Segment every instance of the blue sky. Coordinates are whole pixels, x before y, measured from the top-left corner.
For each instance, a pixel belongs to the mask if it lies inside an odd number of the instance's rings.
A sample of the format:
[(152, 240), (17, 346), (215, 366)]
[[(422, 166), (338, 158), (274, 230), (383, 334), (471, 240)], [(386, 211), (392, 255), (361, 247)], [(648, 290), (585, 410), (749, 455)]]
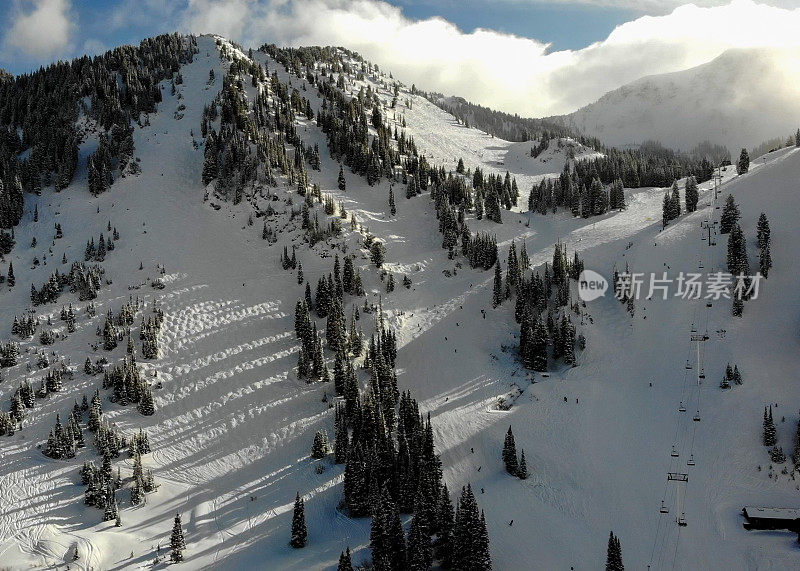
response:
[(392, 71), (399, 80), (427, 90), (456, 95), (490, 107), (527, 116), (543, 116), (568, 113), (625, 84), (647, 75), (677, 71), (705, 63), (732, 47), (800, 47), (800, 0), (696, 0), (691, 4), (671, 0), (0, 0), (0, 67), (20, 74), (57, 59), (100, 53), (115, 46), (165, 32), (217, 33), (252, 48), (268, 42), (280, 45), (341, 45), (361, 53), (364, 57)]
[(644, 12), (632, 7), (624, 8), (612, 5), (598, 5), (577, 3), (502, 1), (483, 0), (473, 1), (400, 0), (392, 3), (401, 7), (409, 18), (422, 19), (438, 16), (452, 22), (465, 32), (471, 32), (477, 28), (487, 28), (507, 33), (530, 38), (553, 44), (553, 50), (580, 49), (594, 42), (604, 40), (617, 25), (641, 16)]
[[(465, 32), (471, 32), (478, 28), (486, 28), (550, 43), (554, 50), (582, 48), (594, 42), (603, 40), (618, 25), (642, 15), (645, 11), (608, 4), (596, 5), (590, 2), (553, 2), (498, 0), (390, 0), (386, 3), (399, 7), (409, 19), (444, 18)], [(21, 49), (0, 51), (0, 66), (14, 73), (23, 73), (55, 59), (72, 57), (85, 53), (96, 53), (120, 44), (137, 43), (142, 38), (167, 31), (182, 29), (181, 12), (189, 5), (189, 0), (165, 1), (166, 7), (150, 9), (146, 0), (137, 9), (131, 0), (51, 0), (64, 6), (66, 14), (73, 24), (72, 41), (59, 50), (44, 50), (38, 53), (26, 53)], [(22, 14), (31, 14), (43, 0), (7, 0), (0, 5), (0, 21), (13, 22)], [(151, 7), (158, 3), (149, 1)]]

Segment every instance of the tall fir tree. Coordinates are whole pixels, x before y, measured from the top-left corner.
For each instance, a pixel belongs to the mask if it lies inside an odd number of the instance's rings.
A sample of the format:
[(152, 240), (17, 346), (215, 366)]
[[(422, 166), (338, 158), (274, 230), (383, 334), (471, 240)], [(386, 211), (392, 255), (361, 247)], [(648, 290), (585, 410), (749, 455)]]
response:
[(337, 571), (354, 571), (349, 546), (348, 546), (345, 551), (341, 552), (337, 568)]
[(759, 252), (759, 272), (766, 278), (768, 277), (772, 264), (771, 254), (770, 250), (771, 246), (771, 232), (768, 220), (765, 213), (762, 212), (759, 217), (757, 228), (757, 240)]
[(723, 235), (729, 233), (734, 224), (738, 223), (740, 216), (739, 208), (734, 199), (733, 195), (729, 194), (727, 198), (720, 217), (720, 231)]
[(430, 536), (422, 516), (415, 514), (410, 527), (407, 544), (408, 546), (407, 566), (404, 568), (410, 571), (426, 571), (430, 570), (433, 562), (433, 553)]
[(171, 560), (176, 563), (181, 562), (184, 560), (183, 552), (186, 548), (182, 527), (180, 513), (176, 514), (170, 540), (171, 550)]
[(504, 296), (502, 276), (502, 272), (500, 266), (500, 261), (498, 260), (495, 264), (495, 272), (493, 285), (493, 289), (492, 306), (496, 308), (498, 306), (502, 303)]
[(290, 545), (294, 548), (302, 548), (306, 546), (307, 542), (307, 532), (304, 507), (304, 501), (297, 492), (293, 512), (291, 531), (291, 536)]
[(501, 456), (506, 470), (510, 475), (517, 475), (519, 466), (518, 465), (517, 452), (516, 450), (515, 441), (511, 426), (510, 425), (505, 436), (504, 443)]
[(739, 159), (737, 162), (737, 174), (740, 175), (747, 173), (749, 169), (750, 163), (750, 159), (747, 151), (744, 147), (741, 151)]
[(621, 545), (619, 539), (610, 531), (607, 549), (607, 555), (605, 569), (607, 571), (624, 571), (624, 567), (622, 562)]
[(524, 449), (521, 452), (521, 456), (517, 473), (518, 477), (523, 480), (528, 478), (528, 472), (526, 459)]
[(772, 407), (771, 405), (764, 410), (763, 431), (763, 445), (770, 447), (775, 446), (777, 442), (776, 430), (773, 418)]

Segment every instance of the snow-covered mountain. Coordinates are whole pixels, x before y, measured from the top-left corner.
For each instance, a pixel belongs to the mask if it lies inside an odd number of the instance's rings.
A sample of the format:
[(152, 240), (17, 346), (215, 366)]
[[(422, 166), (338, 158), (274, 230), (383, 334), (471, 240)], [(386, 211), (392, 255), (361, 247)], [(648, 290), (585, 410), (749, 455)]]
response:
[(733, 154), (741, 148), (752, 148), (766, 140), (792, 134), (800, 122), (800, 56), (795, 49), (759, 48), (741, 48), (727, 51), (708, 63), (683, 71), (645, 77), (605, 94), (598, 101), (561, 118), (564, 123), (613, 146), (636, 145), (648, 140), (657, 140), (666, 146), (688, 151), (703, 141), (727, 146)]
[[(347, 321), (356, 307), (366, 340), (381, 324), (397, 336), (396, 381), (400, 391), (410, 391), (431, 423), (433, 440), (453, 502), (468, 483), (485, 518), (495, 570), (602, 568), (610, 529), (621, 539), (624, 564), (634, 569), (793, 568), (797, 555), (795, 534), (747, 532), (741, 525), (742, 505), (799, 507), (793, 465), (772, 463), (760, 439), (764, 406), (773, 404), (779, 446), (791, 451), (800, 403), (792, 378), (800, 366), (797, 254), (800, 149), (785, 149), (754, 160), (749, 173), (738, 177), (731, 167), (720, 171), (720, 196), (715, 200), (712, 180), (701, 184), (699, 209), (661, 228), (662, 188), (625, 189), (626, 208), (583, 218), (562, 209), (531, 214), (525, 205), (532, 187), (600, 154), (570, 139), (512, 144), (470, 127), (348, 53), (339, 59), (288, 52), (244, 51), (221, 37), (201, 36), (191, 59), (157, 84), (161, 101), (133, 127), (132, 169), (95, 197), (89, 193), (89, 157), (96, 157), (100, 130), (85, 106), (76, 121), (82, 135), (75, 177), (61, 192), (45, 181), (40, 195), (27, 192), (13, 250), (0, 265), (5, 276), (12, 261), (17, 284), (0, 283), (0, 342), (18, 342), (18, 364), (1, 369), (0, 410), (9, 412), (19, 385), (28, 380), (36, 391), (48, 371), (67, 370), (61, 387), (36, 400), (12, 435), (0, 435), (0, 567), (131, 569), (167, 566), (174, 515), (181, 513), (189, 569), (333, 569), (348, 546), (357, 565), (371, 561), (370, 517), (351, 517), (343, 502), (345, 469), (330, 453), (320, 460), (309, 457), (316, 432), (324, 431), (336, 447), (335, 383), (300, 378), (295, 304), (334, 270), (334, 256), (351, 259), (365, 292), (342, 295)], [(575, 322), (586, 342), (574, 368), (552, 358), (548, 374), (525, 369), (519, 360), (520, 326), (515, 320), (516, 292), (493, 308), (494, 269), (472, 268), (462, 249), (463, 234), (495, 236), (504, 275), (510, 246), (525, 247), (532, 268), (543, 272), (558, 242), (606, 277), (627, 265), (635, 272), (709, 272), (726, 268), (726, 238), (704, 243), (701, 222), (719, 220), (718, 204), (730, 193), (737, 199), (751, 260), (756, 260), (755, 224), (763, 210), (771, 222), (774, 266), (757, 299), (747, 302), (744, 317), (732, 317), (730, 300), (641, 298), (632, 314), (611, 296), (554, 310)], [(87, 445), (68, 460), (43, 455), (57, 413), (65, 423), (75, 403), (97, 391), (102, 404), (102, 420), (128, 438), (145, 429), (152, 451), (141, 458), (160, 486), (136, 506), (130, 500), (135, 460), (124, 451), (111, 462), (121, 479), (117, 492), (120, 527), (85, 502), (79, 469), (86, 460), (101, 465), (86, 412), (78, 416)], [(451, 214), (465, 223), (451, 254), (443, 246), (444, 194), (431, 201), (432, 187), (408, 198), (401, 174), (413, 156), (396, 148), (411, 139), (457, 201), (461, 180), (475, 201), (470, 173), (514, 177), (521, 196), (497, 224), (470, 207)], [(332, 155), (318, 115), (338, 97), (342, 107), (361, 114), (357, 101), (367, 100), (398, 136), (388, 142), (402, 160), (371, 183)], [(86, 244), (103, 233), (115, 246), (97, 263), (103, 270), (92, 306), (66, 287), (57, 302), (30, 306), (30, 285), (41, 288), (53, 271), (87, 259)], [(155, 413), (147, 416), (120, 401), (85, 360), (108, 372), (126, 360), (128, 327), (142, 378), (154, 401)], [(505, 472), (500, 453), (509, 425), (526, 457), (530, 476), (524, 481)], [(130, 302), (134, 318), (120, 326), (118, 347), (103, 349), (105, 316)], [(309, 543), (300, 550), (289, 546), (296, 493), (304, 499)], [(156, 358), (142, 356), (141, 323), (162, 313)], [(350, 354), (365, 402), (374, 384), (361, 354)], [(726, 391), (717, 386), (727, 363), (737, 364), (745, 383)], [(14, 315), (39, 321), (34, 336), (12, 334)], [(253, 178), (223, 177), (225, 160), (252, 167)], [(209, 156), (222, 139), (234, 142), (213, 170)], [(373, 240), (386, 246), (380, 270), (373, 264)], [(334, 375), (337, 354), (325, 343), (322, 355)], [(666, 484), (668, 472), (689, 474), (686, 485)], [(331, 321), (310, 314), (324, 340)], [(708, 332), (699, 356), (690, 335)], [(75, 321), (61, 320), (61, 307), (74, 306)], [(363, 120), (370, 140), (379, 140), (378, 127)], [(283, 262), (282, 253), (296, 254), (297, 268)], [(702, 366), (707, 380), (698, 386), (696, 374)], [(467, 172), (463, 179), (456, 171), (460, 158)], [(310, 240), (315, 223), (323, 239)]]

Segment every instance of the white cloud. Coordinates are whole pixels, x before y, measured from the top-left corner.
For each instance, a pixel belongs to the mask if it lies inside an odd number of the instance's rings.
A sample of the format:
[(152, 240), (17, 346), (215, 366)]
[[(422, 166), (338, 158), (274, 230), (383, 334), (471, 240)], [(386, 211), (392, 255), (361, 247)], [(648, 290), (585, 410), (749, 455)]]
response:
[[(647, 14), (663, 14), (687, 3), (683, 0), (499, 0), (507, 3), (522, 4), (559, 4), (624, 9)], [(772, 6), (788, 8), (795, 8), (800, 7), (800, 0), (766, 0), (765, 4)], [(708, 7), (719, 6), (728, 4), (729, 0), (695, 0), (691, 3), (700, 7)]]
[[(537, 40), (481, 29), (466, 33), (441, 18), (411, 20), (399, 8), (381, 0), (189, 0), (165, 4), (158, 0), (120, 0), (118, 16), (109, 17), (109, 29), (120, 30), (132, 25), (146, 29), (175, 27), (197, 33), (217, 32), (254, 48), (266, 42), (282, 45), (340, 45), (356, 50), (407, 83), (416, 83), (420, 88), (463, 96), (478, 103), (527, 116), (542, 116), (570, 112), (597, 99), (606, 92), (645, 75), (676, 71), (704, 63), (732, 47), (769, 46), (800, 46), (800, 0), (771, 0), (784, 8), (742, 0), (733, 0), (729, 5), (701, 6), (689, 4), (672, 9), (677, 0), (645, 0), (646, 4), (673, 10), (667, 14), (643, 16), (619, 26), (604, 40), (579, 50), (552, 51), (552, 46)], [(74, 50), (70, 0), (17, 0), (13, 23), (3, 42), (3, 55), (16, 54), (30, 60), (57, 57)], [(635, 6), (631, 0), (552, 0), (563, 3)], [(114, 41), (95, 32), (90, 36), (110, 45)], [(99, 49), (99, 44), (86, 35), (86, 48)], [(544, 0), (501, 0), (507, 2), (538, 3)], [(717, 4), (721, 0), (696, 0), (703, 4)]]
[(420, 88), (460, 95), (478, 103), (529, 116), (541, 116), (569, 112), (596, 99), (604, 93), (646, 75), (680, 70), (704, 63), (731, 47), (800, 45), (800, 9), (787, 9), (755, 3), (751, 0), (733, 0), (729, 5), (709, 7), (683, 5), (664, 16), (644, 16), (619, 26), (604, 40), (580, 50), (549, 52), (547, 43), (487, 30), (465, 33), (443, 19), (409, 20), (398, 7), (376, 0), (191, 0), (184, 17), (184, 28), (197, 32), (217, 32), (254, 47), (265, 42), (292, 45), (341, 45), (358, 51), (405, 82), (416, 82)]
[(71, 19), (71, 5), (69, 0), (32, 0), (16, 5), (16, 12), (12, 15), (13, 25), (5, 36), (3, 42), (4, 51), (11, 51), (22, 55), (26, 58), (43, 58), (62, 55), (71, 41), (72, 34), (75, 27)]

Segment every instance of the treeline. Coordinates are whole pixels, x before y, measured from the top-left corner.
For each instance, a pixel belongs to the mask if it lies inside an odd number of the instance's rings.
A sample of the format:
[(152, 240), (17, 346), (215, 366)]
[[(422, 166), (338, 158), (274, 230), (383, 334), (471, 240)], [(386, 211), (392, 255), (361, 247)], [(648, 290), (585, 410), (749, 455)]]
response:
[(509, 141), (522, 142), (536, 139), (544, 141), (558, 137), (569, 137), (575, 135), (568, 128), (546, 119), (523, 118), (516, 114), (510, 114), (498, 111), (469, 102), (459, 97), (446, 97), (441, 94), (433, 92), (423, 92), (414, 88), (414, 92), (423, 96), (434, 104), (451, 114), (468, 127), (473, 126), (495, 136)]
[(653, 187), (668, 187), (674, 180), (693, 175), (699, 184), (712, 178), (715, 165), (705, 156), (698, 158), (668, 149), (655, 142), (645, 142), (637, 149), (621, 150), (604, 146), (596, 140), (592, 140), (592, 146), (605, 156), (575, 162), (574, 168), (578, 171), (578, 176), (584, 184), (596, 175), (602, 183), (607, 185), (619, 179), (626, 188)]
[[(31, 73), (15, 76), (12, 80), (0, 82), (0, 219), (0, 227), (9, 228), (19, 223), (23, 207), (23, 192), (39, 192), (43, 186), (54, 185), (57, 191), (68, 186), (77, 167), (78, 147), (85, 135), (76, 129), (76, 121), (82, 113), (96, 121), (102, 130), (99, 149), (90, 160), (91, 190), (95, 193), (104, 191), (111, 182), (111, 169), (118, 168), (124, 169), (133, 151), (130, 122), (139, 122), (141, 113), (153, 113), (161, 100), (160, 81), (173, 75), (183, 63), (190, 62), (196, 50), (195, 37), (169, 34), (143, 40), (138, 46), (122, 46), (96, 57), (83, 56), (68, 62), (58, 62)], [(20, 161), (19, 154), (29, 150), (28, 156)]]

